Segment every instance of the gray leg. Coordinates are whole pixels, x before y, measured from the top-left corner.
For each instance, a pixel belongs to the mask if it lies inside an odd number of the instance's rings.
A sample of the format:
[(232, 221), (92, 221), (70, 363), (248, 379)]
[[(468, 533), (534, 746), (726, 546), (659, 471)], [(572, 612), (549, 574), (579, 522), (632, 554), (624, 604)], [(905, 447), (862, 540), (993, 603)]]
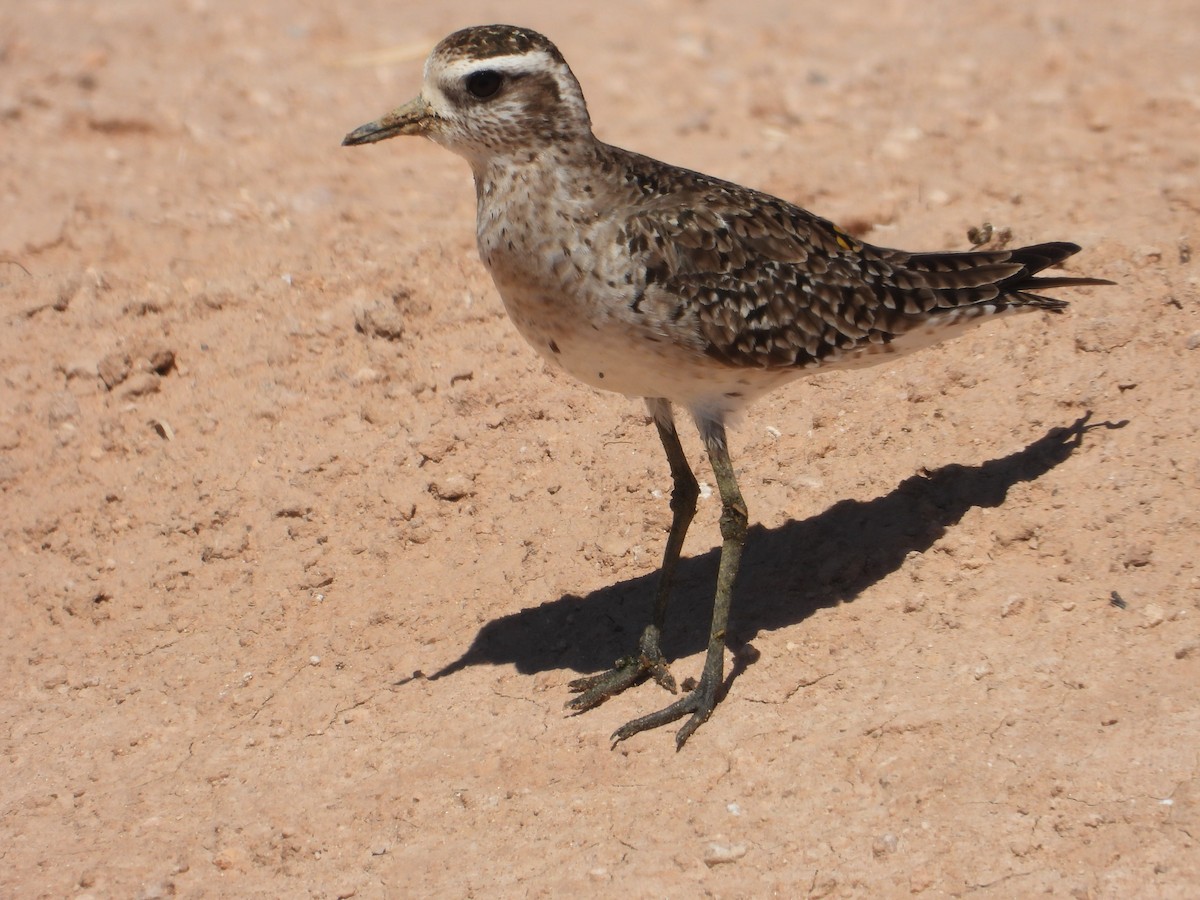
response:
[(661, 633), (664, 627), (672, 583), (688, 528), (694, 516), (699, 489), (679, 441), (669, 403), (664, 400), (646, 401), (654, 419), (669, 463), (673, 484), (670, 506), (673, 516), (656, 591), (651, 621), (641, 635), (636, 653), (616, 661), (614, 668), (599, 674), (574, 680), (569, 685), (570, 690), (580, 694), (566, 704), (569, 709), (580, 712), (592, 708), (648, 676), (673, 693), (677, 693), (677, 685), (668, 668), (660, 648)]
[(723, 539), (707, 654), (701, 678), (694, 690), (666, 708), (634, 720), (619, 728), (613, 735), (614, 744), (642, 731), (660, 726), (691, 714), (676, 736), (677, 749), (681, 748), (694, 731), (709, 718), (717, 702), (717, 692), (723, 680), (725, 638), (733, 590), (747, 531), (748, 513), (737, 483), (728, 451), (724, 426), (719, 422), (700, 422), (701, 430), (708, 452), (722, 501), (720, 528)]

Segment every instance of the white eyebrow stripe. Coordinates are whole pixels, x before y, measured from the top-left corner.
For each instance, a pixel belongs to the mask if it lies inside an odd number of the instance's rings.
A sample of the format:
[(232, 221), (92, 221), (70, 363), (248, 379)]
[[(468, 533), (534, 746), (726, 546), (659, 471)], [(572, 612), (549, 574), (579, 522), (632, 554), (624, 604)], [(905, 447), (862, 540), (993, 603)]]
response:
[(524, 53), (491, 57), (484, 59), (460, 57), (440, 66), (440, 74), (451, 79), (463, 77), (474, 71), (489, 70), (504, 73), (538, 71), (551, 71), (557, 64), (546, 51), (537, 50)]

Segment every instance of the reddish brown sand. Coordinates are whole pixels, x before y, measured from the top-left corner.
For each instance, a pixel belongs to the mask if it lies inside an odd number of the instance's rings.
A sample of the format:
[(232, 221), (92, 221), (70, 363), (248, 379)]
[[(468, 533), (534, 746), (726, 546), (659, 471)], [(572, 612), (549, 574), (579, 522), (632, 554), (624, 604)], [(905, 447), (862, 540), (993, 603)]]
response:
[[(0, 435), (3, 761), (0, 765), (0, 894), (12, 897), (565, 897), (959, 896), (1194, 897), (1200, 880), (1200, 476), (1197, 399), (1200, 364), (1200, 13), (1195, 2), (771, 3), (657, 2), (457, 4), (30, 0), (0, 10)], [(1069, 314), (995, 322), (954, 343), (881, 369), (817, 376), (776, 393), (751, 410), (730, 439), (754, 526), (733, 613), (728, 697), (680, 754), (668, 728), (608, 748), (614, 727), (669, 698), (646, 684), (581, 717), (563, 715), (568, 682), (627, 651), (643, 621), (669, 518), (667, 466), (640, 402), (593, 392), (549, 371), (509, 324), (473, 246), (473, 188), (464, 162), (417, 139), (343, 150), (342, 134), (415, 94), (425, 51), (453, 28), (499, 19), (532, 25), (557, 41), (584, 84), (601, 138), (797, 200), (879, 244), (965, 249), (967, 229), (988, 220), (1020, 242), (1069, 239), (1085, 245), (1067, 271), (1116, 279), (1118, 287), (1068, 290)], [(666, 646), (679, 678), (698, 675), (715, 567), (718, 502), (707, 496), (691, 532)], [(684, 438), (702, 481), (713, 481), (690, 426)]]

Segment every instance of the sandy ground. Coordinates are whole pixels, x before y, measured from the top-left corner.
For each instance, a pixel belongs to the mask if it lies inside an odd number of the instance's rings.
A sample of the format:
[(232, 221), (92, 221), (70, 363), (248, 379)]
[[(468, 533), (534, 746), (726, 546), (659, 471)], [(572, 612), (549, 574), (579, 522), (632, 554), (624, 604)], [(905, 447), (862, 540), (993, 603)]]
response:
[[(1193, 897), (1200, 882), (1200, 451), (1200, 268), (1200, 7), (1194, 2), (740, 3), (657, 0), (648, 4), (301, 2), (35, 0), (0, 10), (0, 436), (3, 762), (0, 766), (0, 894), (12, 897), (786, 896)], [(1069, 238), (1086, 246), (1069, 271), (1116, 279), (1119, 288), (1070, 290), (1070, 314), (1003, 321), (895, 366), (803, 380), (756, 405), (731, 437), (754, 526), (734, 609), (728, 697), (681, 754), (666, 728), (609, 748), (613, 728), (666, 702), (660, 688), (646, 684), (581, 717), (564, 716), (567, 683), (626, 652), (645, 615), (669, 517), (667, 467), (640, 402), (593, 392), (549, 371), (513, 330), (473, 249), (473, 192), (465, 163), (420, 140), (343, 150), (341, 135), (415, 94), (425, 51), (457, 26), (500, 19), (537, 27), (557, 41), (584, 84), (602, 138), (791, 198), (884, 245), (966, 248), (966, 229), (988, 220), (1023, 242)], [(691, 533), (666, 647), (679, 677), (699, 674), (716, 558), (718, 502), (705, 498)], [(712, 481), (690, 428), (684, 442), (703, 481)]]

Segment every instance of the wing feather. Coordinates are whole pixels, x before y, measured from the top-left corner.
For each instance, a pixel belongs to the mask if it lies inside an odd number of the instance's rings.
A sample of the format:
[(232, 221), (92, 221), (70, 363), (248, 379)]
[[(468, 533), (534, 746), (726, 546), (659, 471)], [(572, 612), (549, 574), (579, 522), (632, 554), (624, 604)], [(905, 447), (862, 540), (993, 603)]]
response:
[(1026, 292), (1043, 287), (1103, 283), (1096, 279), (1034, 278), (1033, 274), (1078, 252), (1078, 245), (1059, 242), (1009, 250), (911, 254), (863, 243), (824, 219), (779, 199), (727, 183), (705, 178), (689, 195), (680, 191), (652, 196), (626, 220), (620, 234), (630, 252), (643, 261), (644, 291), (657, 296), (659, 305), (674, 304), (673, 318), (698, 329), (707, 353), (732, 365), (771, 368), (815, 365), (863, 346), (883, 344), (952, 310), (962, 311), (954, 321), (1026, 307), (1057, 311), (1067, 304)]

